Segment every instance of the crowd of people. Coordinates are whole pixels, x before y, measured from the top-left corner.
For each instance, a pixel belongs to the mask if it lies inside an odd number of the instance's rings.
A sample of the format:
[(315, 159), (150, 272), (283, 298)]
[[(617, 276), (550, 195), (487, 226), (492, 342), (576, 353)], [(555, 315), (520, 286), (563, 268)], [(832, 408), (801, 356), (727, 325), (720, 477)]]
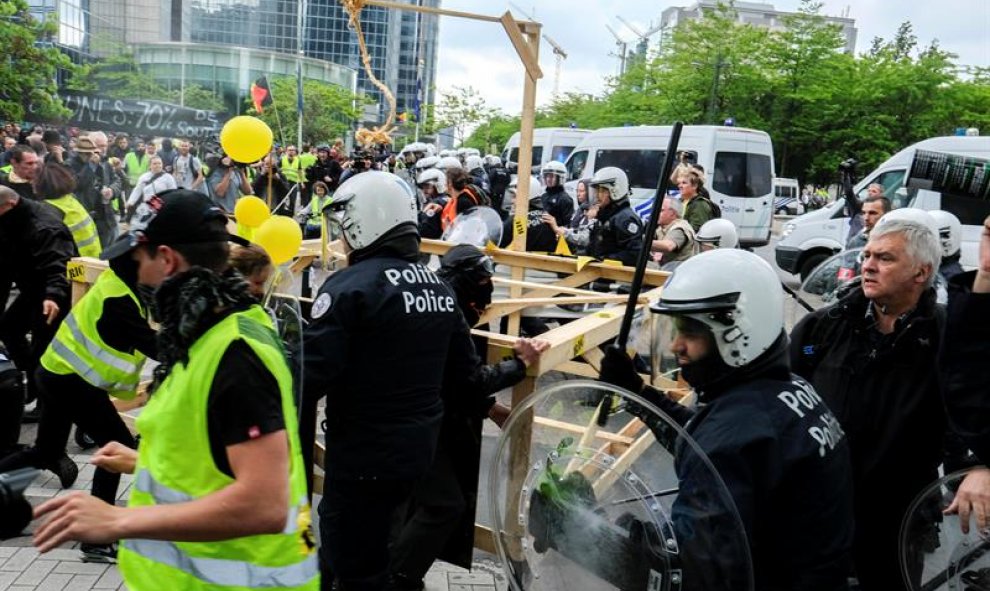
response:
[[(523, 379), (549, 345), (540, 339), (519, 338), (509, 361), (482, 363), (487, 346), (469, 332), (491, 301), (493, 262), (476, 245), (453, 246), (435, 269), (425, 264), (420, 239), (444, 236), (463, 214), (490, 206), (504, 218), (503, 243), (516, 235), (510, 204), (519, 182), (530, 182), (526, 250), (554, 252), (562, 241), (578, 252), (632, 266), (647, 239), (656, 265), (672, 273), (653, 311), (673, 318), (672, 349), (683, 377), (700, 396), (695, 408), (681, 406), (644, 382), (628, 352), (609, 347), (601, 364), (601, 379), (636, 393), (683, 425), (719, 473), (742, 520), (757, 589), (872, 590), (908, 589), (921, 573), (901, 573), (899, 527), (911, 501), (942, 472), (971, 467), (950, 508), (966, 527), (990, 528), (990, 486), (986, 355), (990, 284), (990, 217), (983, 226), (978, 270), (962, 271), (951, 217), (891, 206), (881, 194), (853, 204), (863, 221), (849, 245), (863, 248), (859, 279), (833, 304), (808, 315), (787, 334), (777, 273), (760, 257), (737, 248), (736, 230), (706, 193), (704, 171), (686, 162), (673, 173), (677, 192), (663, 199), (655, 236), (631, 207), (626, 172), (609, 166), (578, 182), (574, 199), (565, 190), (566, 168), (547, 163), (536, 178), (514, 180), (498, 158), (465, 151), (434, 154), (426, 144), (412, 144), (399, 154), (362, 152), (343, 157), (341, 146), (285, 151), (245, 167), (220, 154), (198, 155), (187, 142), (145, 142), (131, 151), (128, 138), (97, 132), (55, 137), (42, 128), (23, 135), (8, 125), (7, 171), (0, 175), (0, 339), (26, 383), (4, 381), (0, 399), (0, 473), (26, 465), (55, 472), (64, 488), (77, 478), (77, 467), (64, 451), (73, 423), (98, 445), (92, 493), (61, 496), (36, 507), (35, 543), (42, 553), (74, 539), (89, 558), (116, 559), (130, 588), (420, 589), (434, 559), (469, 564), (483, 419), (503, 423), (511, 410), (495, 401), (494, 393)], [(349, 265), (330, 275), (313, 300), (299, 350), (286, 349), (261, 301), (271, 266), (263, 251), (226, 231), (236, 200), (247, 191), (270, 199), (273, 209), (297, 214), (308, 234), (340, 237)], [(309, 522), (317, 403), (325, 397), (326, 448), (318, 541)], [(108, 261), (109, 268), (73, 306), (70, 300), (67, 263), (86, 249)], [(123, 424), (110, 399), (134, 397), (146, 359), (156, 360), (149, 400), (137, 421), (138, 441)], [(693, 547), (690, 500), (685, 495), (671, 517), (685, 553)], [(40, 426), (33, 446), (18, 444), (24, 402), (35, 399)], [(114, 505), (121, 472), (136, 476), (127, 508)], [(681, 490), (692, 490), (694, 471), (680, 465)], [(939, 304), (935, 287), (941, 270), (949, 304)]]

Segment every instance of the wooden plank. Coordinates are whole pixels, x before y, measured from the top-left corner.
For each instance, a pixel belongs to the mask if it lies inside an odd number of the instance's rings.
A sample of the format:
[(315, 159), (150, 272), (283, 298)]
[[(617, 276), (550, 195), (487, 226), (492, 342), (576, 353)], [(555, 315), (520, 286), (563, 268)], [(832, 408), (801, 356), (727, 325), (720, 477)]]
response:
[[(604, 398), (596, 408), (590, 420), (583, 431), (577, 445), (578, 454), (583, 450), (587, 448), (595, 438), (598, 431), (597, 426), (598, 418), (603, 408)], [(582, 465), (587, 462), (587, 459), (581, 458), (579, 455), (570, 459), (564, 471), (565, 474), (575, 471)]]
[[(582, 434), (586, 433), (586, 427), (579, 425), (545, 417), (536, 416), (533, 423), (571, 433)], [(632, 437), (614, 434), (610, 432), (601, 430), (593, 431), (594, 439), (600, 439), (604, 441), (618, 443), (631, 444), (635, 441)]]
[(497, 551), (495, 542), (494, 533), (492, 529), (476, 523), (474, 531), (474, 547), (490, 554), (496, 555)]
[(616, 461), (611, 467), (609, 471), (605, 472), (600, 478), (593, 483), (593, 488), (596, 498), (601, 498), (601, 495), (617, 481), (620, 476), (646, 451), (655, 440), (652, 433), (648, 431), (637, 439)]
[(557, 366), (556, 370), (562, 372), (587, 378), (592, 379), (598, 379), (600, 373), (588, 364), (574, 361), (567, 361)]
[[(502, 21), (499, 17), (432, 7), (412, 4), (402, 4), (385, 0), (365, 0), (365, 4), (371, 6), (376, 6), (403, 11), (409, 11), (446, 16), (497, 23)], [(515, 21), (521, 25), (528, 25), (533, 21)]]

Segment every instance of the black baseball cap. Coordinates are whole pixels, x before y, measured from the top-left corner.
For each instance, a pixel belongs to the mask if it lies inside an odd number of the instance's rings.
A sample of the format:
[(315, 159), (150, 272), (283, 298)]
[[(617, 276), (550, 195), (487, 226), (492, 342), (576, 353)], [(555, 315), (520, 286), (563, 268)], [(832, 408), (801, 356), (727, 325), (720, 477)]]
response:
[(128, 232), (104, 250), (99, 257), (104, 260), (109, 260), (128, 253), (140, 244), (173, 245), (216, 242), (234, 242), (245, 246), (249, 244), (248, 240), (229, 234), (226, 229), (227, 218), (222, 209), (215, 205), (206, 195), (186, 189), (177, 189), (144, 198), (138, 207)]

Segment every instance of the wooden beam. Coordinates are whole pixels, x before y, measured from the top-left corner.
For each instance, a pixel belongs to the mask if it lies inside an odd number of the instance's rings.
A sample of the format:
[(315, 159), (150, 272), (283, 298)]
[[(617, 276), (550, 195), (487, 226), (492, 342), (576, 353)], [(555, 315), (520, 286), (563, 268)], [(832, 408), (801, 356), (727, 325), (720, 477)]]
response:
[(494, 533), (492, 529), (476, 523), (474, 531), (474, 547), (490, 554), (496, 555), (497, 551), (495, 542)]
[[(404, 4), (383, 0), (365, 0), (366, 5), (410, 11), (444, 16), (448, 16), (473, 20), (497, 23), (501, 22), (500, 17), (479, 14), (418, 5), (412, 4)], [(532, 21), (516, 21), (522, 26), (533, 24)]]
[[(582, 434), (586, 433), (586, 427), (568, 422), (538, 416), (534, 418), (534, 423), (555, 429), (571, 433)], [(631, 444), (635, 441), (632, 437), (614, 434), (610, 432), (601, 430), (592, 430), (593, 435), (592, 439), (600, 439), (604, 441), (625, 444)]]
[(655, 440), (652, 433), (648, 431), (642, 435), (632, 444), (600, 478), (593, 483), (593, 488), (596, 498), (601, 498), (602, 494), (616, 482), (622, 473), (636, 461), (649, 447)]

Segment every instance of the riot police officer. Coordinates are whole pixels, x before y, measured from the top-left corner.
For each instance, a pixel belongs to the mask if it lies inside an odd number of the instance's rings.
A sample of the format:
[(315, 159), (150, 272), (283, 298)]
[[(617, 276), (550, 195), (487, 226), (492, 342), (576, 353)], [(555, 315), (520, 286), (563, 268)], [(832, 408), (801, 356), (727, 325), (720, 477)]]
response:
[[(718, 249), (693, 256), (675, 269), (652, 311), (672, 317), (676, 332), (670, 348), (675, 355), (683, 377), (697, 392), (701, 403), (697, 409), (684, 408), (651, 387), (644, 386), (629, 357), (621, 350), (609, 348), (602, 363), (601, 379), (639, 393), (682, 425), (710, 460), (731, 493), (747, 535), (752, 558), (756, 589), (836, 591), (846, 589), (853, 532), (852, 476), (847, 443), (841, 426), (811, 385), (790, 373), (781, 290), (770, 288), (778, 281), (775, 271), (755, 254), (736, 249)], [(678, 470), (682, 490), (690, 490), (693, 471), (683, 464)], [(682, 519), (678, 529), (691, 529)]]
[[(596, 172), (589, 185), (596, 190), (599, 209), (597, 216), (598, 223), (592, 228), (588, 253), (597, 258), (618, 260), (629, 267), (635, 265), (642, 243), (644, 231), (644, 224), (629, 203), (630, 189), (626, 173), (617, 167), (605, 167)], [(569, 219), (559, 225), (569, 223)]]
[[(325, 484), (320, 508), (321, 564), (327, 589), (335, 577), (343, 589), (381, 590), (386, 583), (389, 560), (388, 538), (395, 511), (407, 500), (416, 482), (426, 474), (432, 463), (444, 408), (440, 396), (443, 380), (465, 381), (474, 366), (470, 334), (451, 288), (420, 262), (416, 199), (407, 184), (394, 174), (370, 170), (341, 183), (328, 209), (327, 228), (332, 238), (342, 237), (348, 257), (348, 267), (330, 276), (314, 301), (303, 349), (304, 407), (312, 410), (318, 397), (327, 396)], [(303, 448), (312, 450), (313, 420), (303, 421)]]

